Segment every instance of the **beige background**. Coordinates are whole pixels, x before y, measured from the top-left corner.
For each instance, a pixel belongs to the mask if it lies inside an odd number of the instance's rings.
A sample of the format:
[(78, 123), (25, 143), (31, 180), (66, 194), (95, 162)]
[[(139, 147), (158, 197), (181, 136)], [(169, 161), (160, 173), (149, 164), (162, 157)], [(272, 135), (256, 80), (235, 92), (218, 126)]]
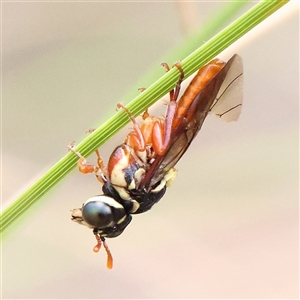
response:
[[(115, 267), (111, 272), (105, 268), (106, 254), (102, 251), (96, 255), (92, 251), (95, 241), (90, 231), (71, 222), (69, 209), (80, 206), (88, 197), (101, 193), (101, 187), (92, 176), (83, 176), (75, 170), (12, 225), (5, 234), (2, 246), (2, 297), (35, 299), (128, 298), (298, 298), (298, 227), (299, 63), (299, 18), (298, 3), (289, 3), (263, 25), (259, 26), (220, 56), (226, 60), (236, 51), (243, 57), (245, 73), (244, 107), (238, 123), (225, 124), (213, 117), (207, 119), (202, 130), (185, 156), (178, 164), (179, 176), (161, 202), (148, 213), (134, 217), (133, 222), (119, 238), (107, 241), (114, 256)], [(117, 102), (126, 100), (123, 96), (147, 70), (162, 61), (169, 50), (182, 42), (188, 28), (202, 26), (204, 19), (223, 3), (188, 3), (180, 6), (172, 2), (156, 3), (47, 2), (15, 3), (3, 2), (2, 7), (3, 60), (2, 73), (3, 142), (2, 149), (2, 192), (4, 208), (67, 152), (66, 145), (73, 140), (81, 141), (87, 129), (96, 127), (113, 113)], [(114, 147), (121, 142), (127, 132), (127, 128), (100, 149), (106, 160)], [(186, 14), (191, 23), (183, 21)]]

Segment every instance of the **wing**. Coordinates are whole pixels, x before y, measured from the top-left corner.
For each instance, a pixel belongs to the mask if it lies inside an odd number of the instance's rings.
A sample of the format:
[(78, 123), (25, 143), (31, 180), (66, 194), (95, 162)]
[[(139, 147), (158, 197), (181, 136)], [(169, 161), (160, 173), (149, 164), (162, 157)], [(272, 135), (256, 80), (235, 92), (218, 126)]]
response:
[[(214, 113), (219, 117), (226, 121), (237, 120), (241, 110), (242, 100), (242, 60), (236, 53), (221, 69), (218, 73), (211, 78), (205, 86), (201, 88), (193, 99), (185, 109), (181, 121), (172, 131), (169, 146), (164, 154), (156, 157), (154, 161), (143, 180), (142, 185), (147, 189), (152, 187), (163, 178), (168, 171), (175, 166), (175, 165), (186, 151), (201, 128), (204, 121), (208, 113)], [(185, 91), (178, 103), (177, 111), (179, 109), (182, 98), (188, 96)]]
[(242, 61), (241, 57), (236, 54), (229, 60), (226, 66), (230, 63), (226, 76), (220, 88), (216, 98), (211, 106), (210, 113), (214, 113), (218, 117), (227, 122), (234, 121), (238, 119), (241, 112), (242, 107), (243, 89), (243, 68)]

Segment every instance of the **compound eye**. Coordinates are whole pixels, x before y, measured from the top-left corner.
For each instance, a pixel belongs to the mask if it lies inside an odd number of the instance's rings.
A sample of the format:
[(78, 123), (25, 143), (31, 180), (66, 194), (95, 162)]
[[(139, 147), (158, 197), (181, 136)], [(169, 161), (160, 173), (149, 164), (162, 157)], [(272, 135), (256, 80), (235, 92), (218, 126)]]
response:
[[(112, 223), (113, 217), (111, 208), (105, 201), (106, 196), (98, 196), (90, 199), (85, 203), (82, 209), (82, 216), (85, 222), (95, 228), (103, 228), (108, 226)], [(101, 198), (105, 198), (103, 202)]]

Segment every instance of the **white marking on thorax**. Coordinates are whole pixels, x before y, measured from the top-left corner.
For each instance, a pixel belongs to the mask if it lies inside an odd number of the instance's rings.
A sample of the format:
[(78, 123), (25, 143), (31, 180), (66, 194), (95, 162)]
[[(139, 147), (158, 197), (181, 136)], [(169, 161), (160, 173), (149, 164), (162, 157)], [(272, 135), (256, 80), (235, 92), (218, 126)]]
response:
[(129, 164), (129, 162), (128, 155), (127, 157), (124, 153), (124, 151), (122, 151), (124, 155), (122, 155), (122, 157), (115, 165), (110, 175), (110, 179), (112, 184), (115, 185), (122, 187), (127, 187), (127, 184), (125, 178), (123, 169), (128, 168)]

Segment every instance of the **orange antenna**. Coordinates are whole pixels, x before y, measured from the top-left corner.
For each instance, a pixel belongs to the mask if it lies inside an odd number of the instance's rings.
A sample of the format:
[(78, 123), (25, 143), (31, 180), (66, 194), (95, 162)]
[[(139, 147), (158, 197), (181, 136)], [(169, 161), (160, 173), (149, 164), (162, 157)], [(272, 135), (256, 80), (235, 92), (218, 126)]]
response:
[(107, 267), (108, 269), (112, 269), (113, 265), (113, 258), (108, 246), (106, 242), (104, 237), (101, 237), (97, 234), (95, 234), (95, 239), (96, 237), (97, 242), (96, 246), (94, 246), (93, 250), (95, 253), (99, 252), (100, 249), (103, 242), (103, 245), (106, 251), (107, 255)]
[(103, 245), (107, 253), (107, 267), (108, 269), (112, 269), (113, 267), (113, 258), (106, 242), (104, 238), (103, 237), (102, 243), (103, 241)]
[(99, 252), (99, 251), (101, 247), (101, 243), (102, 245), (101, 238), (97, 235), (99, 234), (95, 234), (95, 237), (97, 241), (97, 245), (95, 246), (94, 246), (93, 250), (95, 253)]

